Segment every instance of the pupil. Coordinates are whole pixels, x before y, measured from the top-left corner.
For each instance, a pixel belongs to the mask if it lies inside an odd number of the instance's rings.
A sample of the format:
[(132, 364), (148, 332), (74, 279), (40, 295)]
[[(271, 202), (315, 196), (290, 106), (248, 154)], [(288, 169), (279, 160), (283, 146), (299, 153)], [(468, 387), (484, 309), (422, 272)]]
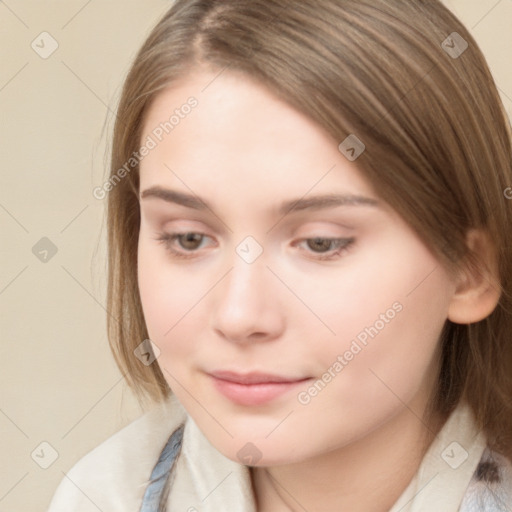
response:
[[(201, 236), (194, 233), (188, 233), (184, 235), (185, 239), (185, 247), (189, 249), (194, 248), (195, 248), (195, 243), (197, 243), (197, 237), (199, 236)], [(189, 242), (191, 242), (191, 246), (187, 244), (189, 244)]]
[(311, 240), (314, 242), (312, 243), (317, 245), (317, 249), (319, 245), (320, 247), (318, 248), (328, 250), (331, 242), (330, 241), (330, 240), (320, 238), (316, 238)]

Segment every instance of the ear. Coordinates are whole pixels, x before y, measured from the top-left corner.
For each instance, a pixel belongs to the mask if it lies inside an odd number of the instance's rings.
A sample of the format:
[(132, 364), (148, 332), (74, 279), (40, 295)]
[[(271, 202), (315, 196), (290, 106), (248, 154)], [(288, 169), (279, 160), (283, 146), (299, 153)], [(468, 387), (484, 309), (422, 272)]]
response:
[(489, 316), (497, 306), (501, 294), (497, 260), (495, 247), (487, 233), (482, 230), (473, 229), (468, 232), (466, 241), (469, 250), (474, 256), (474, 263), (465, 265), (456, 278), (456, 289), (451, 300), (448, 311), (448, 319), (454, 323), (463, 324), (475, 323)]

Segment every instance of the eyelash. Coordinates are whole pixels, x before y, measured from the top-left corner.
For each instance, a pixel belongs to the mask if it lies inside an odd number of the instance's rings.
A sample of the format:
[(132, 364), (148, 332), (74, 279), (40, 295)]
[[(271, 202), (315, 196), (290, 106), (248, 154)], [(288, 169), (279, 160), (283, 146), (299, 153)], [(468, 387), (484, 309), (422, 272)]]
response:
[[(327, 253), (316, 253), (313, 251), (309, 251), (320, 256), (314, 256), (314, 259), (322, 261), (330, 261), (342, 256), (345, 251), (349, 250), (355, 241), (355, 238), (340, 238), (318, 237), (300, 239), (300, 242), (305, 242), (313, 240), (325, 241), (329, 241), (334, 244), (338, 245), (338, 249), (326, 256)], [(192, 234), (195, 235), (199, 235), (203, 237), (208, 236), (201, 233), (195, 232), (186, 232), (180, 233), (177, 232), (173, 233), (163, 233), (154, 240), (156, 240), (164, 245), (167, 251), (168, 251), (175, 257), (181, 259), (190, 259), (196, 257), (196, 250), (192, 251), (180, 251), (173, 248), (171, 244), (181, 237)]]

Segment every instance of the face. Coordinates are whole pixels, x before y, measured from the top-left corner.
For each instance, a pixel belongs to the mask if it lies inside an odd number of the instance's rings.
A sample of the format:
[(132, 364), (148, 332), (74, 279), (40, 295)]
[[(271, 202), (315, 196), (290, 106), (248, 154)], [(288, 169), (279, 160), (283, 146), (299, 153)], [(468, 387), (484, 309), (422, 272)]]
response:
[[(438, 340), (455, 287), (443, 267), (409, 227), (378, 195), (357, 169), (338, 149), (338, 144), (315, 123), (272, 95), (269, 91), (244, 76), (227, 72), (217, 75), (199, 72), (157, 95), (146, 117), (142, 142), (151, 138), (158, 143), (143, 158), (140, 171), (141, 219), (138, 252), (138, 278), (144, 314), (150, 338), (159, 349), (158, 363), (172, 390), (210, 442), (228, 458), (260, 465), (271, 465), (303, 460), (350, 444), (391, 421), (407, 405), (419, 412), (433, 384)], [(162, 136), (162, 128), (176, 109), (178, 121)], [(193, 108), (181, 108), (189, 101)]]

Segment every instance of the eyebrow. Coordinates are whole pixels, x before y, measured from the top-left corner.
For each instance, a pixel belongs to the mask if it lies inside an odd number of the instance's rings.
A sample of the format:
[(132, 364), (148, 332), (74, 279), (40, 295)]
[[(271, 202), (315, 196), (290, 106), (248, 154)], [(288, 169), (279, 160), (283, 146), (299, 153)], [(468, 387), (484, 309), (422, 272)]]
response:
[[(277, 213), (281, 215), (285, 215), (292, 211), (314, 211), (343, 206), (362, 206), (379, 207), (379, 201), (375, 199), (359, 195), (349, 194), (324, 194), (283, 201), (278, 207)], [(214, 211), (207, 201), (195, 195), (164, 188), (158, 186), (154, 186), (143, 191), (140, 195), (141, 199), (150, 198), (155, 198), (163, 200), (167, 202), (202, 211), (207, 210)]]

